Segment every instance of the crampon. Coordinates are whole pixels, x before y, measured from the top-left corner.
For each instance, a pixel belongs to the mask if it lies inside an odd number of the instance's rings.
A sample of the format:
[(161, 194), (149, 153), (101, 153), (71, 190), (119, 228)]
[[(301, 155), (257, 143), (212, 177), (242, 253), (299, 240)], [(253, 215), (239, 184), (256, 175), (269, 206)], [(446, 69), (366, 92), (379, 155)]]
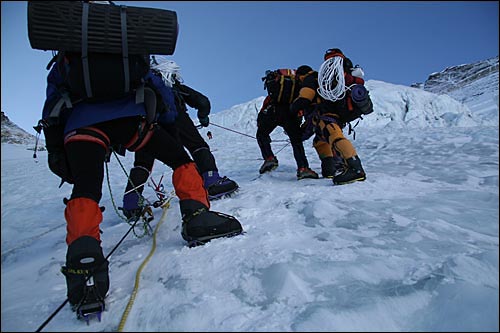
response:
[(81, 301), (77, 304), (72, 305), (72, 310), (76, 312), (77, 318), (79, 320), (84, 320), (89, 326), (90, 318), (96, 317), (100, 323), (102, 313), (105, 309), (105, 305), (104, 298), (100, 296), (96, 286), (95, 285), (92, 276), (89, 276), (84, 291), (84, 295)]
[(210, 195), (208, 196), (210, 201), (214, 200), (218, 200), (224, 198), (232, 197), (238, 190), (240, 188), (236, 188), (238, 189), (230, 190), (225, 192), (219, 193), (212, 195), (208, 194)]

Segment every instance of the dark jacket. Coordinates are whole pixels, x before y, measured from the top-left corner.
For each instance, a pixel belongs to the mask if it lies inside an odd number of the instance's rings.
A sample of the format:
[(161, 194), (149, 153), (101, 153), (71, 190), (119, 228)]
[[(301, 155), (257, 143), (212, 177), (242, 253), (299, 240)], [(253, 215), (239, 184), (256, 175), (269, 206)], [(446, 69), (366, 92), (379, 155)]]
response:
[[(311, 71), (306, 74), (298, 77), (301, 83), (301, 88), (299, 92), (299, 96), (294, 101), (291, 106), (290, 111), (292, 114), (309, 113), (316, 105), (321, 104), (320, 112), (324, 114), (331, 114), (336, 115), (338, 110), (342, 110), (346, 109), (347, 98), (349, 95), (349, 91), (346, 96), (346, 97), (341, 100), (334, 102), (329, 101), (324, 99), (318, 94), (317, 89), (319, 88), (318, 79), (318, 71)], [(346, 87), (355, 84), (364, 84), (364, 80), (361, 78), (351, 76), (352, 61), (348, 58), (344, 58), (344, 73)]]
[(209, 100), (206, 96), (190, 87), (179, 82), (177, 82), (173, 85), (173, 89), (176, 96), (176, 106), (179, 112), (187, 112), (187, 108), (186, 104), (191, 107), (197, 109), (197, 118), (203, 118), (207, 117), (210, 113), (211, 109), (211, 105)]

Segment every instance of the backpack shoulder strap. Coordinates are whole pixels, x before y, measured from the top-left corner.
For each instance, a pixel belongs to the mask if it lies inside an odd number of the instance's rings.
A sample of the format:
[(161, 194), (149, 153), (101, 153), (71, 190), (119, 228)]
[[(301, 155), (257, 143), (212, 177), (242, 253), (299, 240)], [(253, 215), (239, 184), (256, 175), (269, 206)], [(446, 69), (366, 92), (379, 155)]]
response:
[(146, 120), (148, 124), (149, 124), (153, 123), (156, 119), (157, 101), (157, 96), (153, 89), (149, 87), (143, 87), (143, 95), (144, 105), (146, 113)]
[(88, 26), (89, 6), (89, 2), (84, 2), (82, 9), (82, 23), (81, 32), (82, 40), (81, 51), (83, 74), (85, 89), (88, 98), (92, 97), (92, 93), (90, 81), (90, 74), (88, 58)]
[(49, 118), (59, 118), (62, 107), (64, 106), (69, 109), (73, 107), (73, 106), (68, 93), (65, 91), (61, 91), (61, 96), (56, 103), (52, 109), (49, 113)]

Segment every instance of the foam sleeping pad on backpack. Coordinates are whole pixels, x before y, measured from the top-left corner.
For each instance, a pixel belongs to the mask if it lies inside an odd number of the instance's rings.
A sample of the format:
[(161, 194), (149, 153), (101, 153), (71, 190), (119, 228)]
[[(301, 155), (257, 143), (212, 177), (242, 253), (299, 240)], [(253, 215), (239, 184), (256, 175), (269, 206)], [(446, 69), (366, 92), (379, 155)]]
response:
[(368, 96), (368, 92), (366, 88), (363, 85), (357, 84), (351, 89), (351, 95), (354, 102), (360, 102), (364, 101), (367, 97)]
[[(175, 11), (152, 8), (147, 8), (91, 3), (85, 3), (81, 1), (28, 1), (28, 36), (32, 49), (49, 50), (56, 50), (76, 52), (82, 52), (82, 31), (87, 34), (88, 52), (115, 53), (122, 53), (122, 42), (126, 37), (129, 54), (154, 54), (173, 55), (178, 35), (178, 26), (177, 15)], [(84, 4), (88, 10), (84, 10)], [(122, 29), (126, 24), (126, 29)]]
[(354, 103), (361, 113), (365, 115), (369, 114), (373, 112), (373, 104), (369, 95), (368, 91), (364, 86), (360, 84), (356, 84), (351, 90), (351, 96)]

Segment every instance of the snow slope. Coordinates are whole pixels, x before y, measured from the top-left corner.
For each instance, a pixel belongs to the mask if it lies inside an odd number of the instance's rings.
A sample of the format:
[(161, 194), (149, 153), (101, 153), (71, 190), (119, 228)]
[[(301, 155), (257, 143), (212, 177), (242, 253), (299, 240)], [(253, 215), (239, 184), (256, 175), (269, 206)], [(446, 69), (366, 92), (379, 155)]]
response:
[[(180, 214), (176, 197), (165, 214), (159, 209), (154, 209), (156, 236), (135, 237), (131, 232), (109, 258), (111, 286), (101, 323), (93, 320), (89, 325), (77, 320), (68, 305), (56, 311), (65, 300), (66, 286), (60, 267), (64, 264), (66, 248), (63, 198), (70, 195), (71, 187), (66, 184), (58, 190), (59, 179), (48, 170), (45, 152), (40, 152), (37, 163), (23, 145), (2, 144), (1, 173), (2, 254), (1, 331), (35, 331), (54, 314), (42, 331), (256, 331), (499, 331), (498, 232), (499, 205), (498, 126), (487, 126), (476, 120), (468, 107), (446, 96), (440, 96), (414, 88), (369, 80), (367, 84), (374, 101), (375, 113), (366, 117), (356, 129), (355, 145), (367, 173), (367, 181), (336, 187), (327, 179), (297, 181), (291, 148), (281, 128), (275, 129), (273, 147), (281, 165), (272, 173), (259, 176), (258, 169), (262, 162), (255, 137), (255, 118), (263, 96), (211, 116), (212, 126), (199, 130), (205, 138), (209, 129), (214, 137), (208, 141), (221, 173), (237, 181), (241, 188), (234, 197), (212, 202), (212, 209), (238, 217), (246, 232), (243, 236), (219, 239), (200, 247), (187, 248), (180, 234)], [(120, 162), (128, 172), (134, 157), (129, 153), (118, 160), (113, 156), (103, 186), (104, 221), (101, 225), (104, 254), (108, 255), (130, 229), (113, 208), (120, 203), (126, 180)], [(157, 182), (162, 177), (168, 194), (171, 190), (171, 170), (157, 162), (152, 177)], [(308, 140), (304, 145), (312, 168), (319, 171), (320, 161)], [(126, 310), (141, 265), (136, 297), (127, 317)], [(155, 200), (152, 188), (146, 187), (145, 194), (148, 199)], [(153, 240), (157, 243), (149, 261), (145, 262), (152, 250)]]

